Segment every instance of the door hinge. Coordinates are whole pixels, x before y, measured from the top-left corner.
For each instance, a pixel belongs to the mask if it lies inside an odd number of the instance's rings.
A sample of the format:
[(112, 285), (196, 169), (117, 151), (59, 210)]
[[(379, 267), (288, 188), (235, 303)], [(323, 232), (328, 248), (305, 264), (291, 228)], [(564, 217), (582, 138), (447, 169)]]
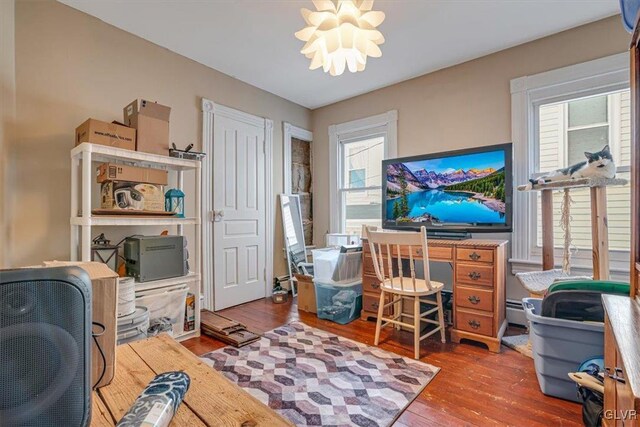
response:
[(264, 268), (263, 271), (264, 279), (266, 283), (267, 280), (267, 275), (266, 268)]
[(263, 140), (263, 153), (266, 153), (266, 140)]

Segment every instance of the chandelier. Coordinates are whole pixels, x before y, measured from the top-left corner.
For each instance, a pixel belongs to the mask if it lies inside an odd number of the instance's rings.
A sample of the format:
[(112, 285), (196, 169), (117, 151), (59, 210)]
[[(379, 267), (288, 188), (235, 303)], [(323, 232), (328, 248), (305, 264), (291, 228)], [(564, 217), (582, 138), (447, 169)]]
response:
[(298, 39), (306, 42), (301, 51), (311, 61), (309, 69), (314, 70), (321, 67), (333, 76), (341, 75), (347, 67), (353, 73), (364, 70), (366, 65), (367, 57), (381, 57), (382, 53), (378, 45), (384, 43), (384, 38), (381, 32), (376, 29), (385, 19), (385, 14), (380, 11), (372, 11), (373, 0), (312, 0), (317, 10), (313, 11), (305, 8), (301, 9), (301, 13), (308, 26), (294, 34)]

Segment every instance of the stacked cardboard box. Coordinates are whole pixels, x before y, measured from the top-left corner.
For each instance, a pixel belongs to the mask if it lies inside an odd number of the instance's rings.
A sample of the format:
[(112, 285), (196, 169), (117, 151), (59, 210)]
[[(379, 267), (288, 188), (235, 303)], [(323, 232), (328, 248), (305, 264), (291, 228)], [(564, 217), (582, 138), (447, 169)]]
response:
[(92, 339), (91, 366), (91, 385), (97, 384), (98, 388), (109, 384), (115, 375), (116, 363), (117, 308), (118, 296), (118, 275), (101, 262), (78, 262), (50, 261), (44, 263), (44, 267), (77, 266), (87, 271), (92, 283), (92, 313), (93, 321), (102, 324), (105, 329), (103, 334), (97, 337), (97, 344)]
[(116, 123), (109, 123), (90, 118), (76, 128), (75, 146), (85, 142), (130, 150), (135, 150), (136, 144), (136, 130)]
[(126, 125), (137, 130), (137, 135), (136, 150), (149, 153), (168, 156), (170, 131), (169, 124), (171, 108), (160, 104), (142, 99), (138, 99), (133, 101), (123, 109), (124, 121)]
[(170, 138), (170, 118), (171, 108), (157, 103), (142, 99), (137, 99), (128, 104), (123, 110), (124, 125), (116, 122), (110, 123), (90, 118), (76, 128), (75, 146), (85, 142), (119, 148), (167, 156), (169, 152)]
[(168, 171), (150, 168), (145, 168), (109, 163), (100, 164), (97, 170), (97, 181), (101, 186), (101, 209), (113, 209), (156, 212), (165, 210), (164, 199), (164, 186), (168, 181)]

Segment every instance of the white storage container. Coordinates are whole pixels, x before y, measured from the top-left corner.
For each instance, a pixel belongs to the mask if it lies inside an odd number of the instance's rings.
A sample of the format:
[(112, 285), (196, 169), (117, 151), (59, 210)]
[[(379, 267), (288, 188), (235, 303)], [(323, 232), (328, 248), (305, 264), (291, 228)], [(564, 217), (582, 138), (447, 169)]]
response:
[(313, 257), (314, 279), (317, 282), (321, 282), (327, 284), (342, 284), (353, 283), (354, 281), (361, 280), (362, 258), (362, 251), (342, 253), (337, 249), (329, 248), (325, 249), (312, 250)]
[(153, 336), (163, 332), (168, 332), (171, 336), (176, 337), (184, 333), (184, 322), (186, 299), (189, 289), (187, 285), (183, 284), (173, 286), (136, 292), (136, 306), (143, 306), (148, 308), (149, 312), (149, 327), (148, 336)]
[(325, 245), (327, 248), (345, 246), (351, 245), (355, 245), (359, 244), (360, 240), (360, 236), (356, 235), (344, 234), (333, 233), (329, 234), (326, 234)]

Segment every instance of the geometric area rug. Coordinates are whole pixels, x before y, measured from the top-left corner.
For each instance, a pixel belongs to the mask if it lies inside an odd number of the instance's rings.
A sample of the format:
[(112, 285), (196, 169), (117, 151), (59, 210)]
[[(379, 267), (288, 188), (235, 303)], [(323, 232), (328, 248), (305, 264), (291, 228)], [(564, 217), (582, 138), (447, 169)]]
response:
[(533, 358), (531, 345), (528, 334), (521, 334), (523, 335), (502, 336), (502, 344), (517, 351), (527, 357)]
[(406, 407), (412, 402), (439, 371), (437, 367), (344, 338), (300, 323), (295, 322), (265, 333), (259, 341), (241, 348), (227, 347), (203, 355), (202, 360), (272, 409), (295, 424), (303, 426), (390, 426)]

